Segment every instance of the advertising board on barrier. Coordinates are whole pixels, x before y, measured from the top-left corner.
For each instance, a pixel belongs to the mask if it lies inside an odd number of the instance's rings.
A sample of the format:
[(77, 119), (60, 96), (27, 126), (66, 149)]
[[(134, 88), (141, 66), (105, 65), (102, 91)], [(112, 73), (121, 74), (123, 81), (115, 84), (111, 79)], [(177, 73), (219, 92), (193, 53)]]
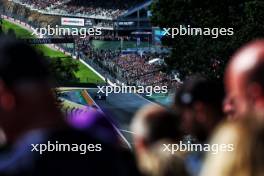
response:
[(85, 23), (83, 18), (68, 18), (62, 17), (61, 20), (61, 25), (74, 26), (84, 26)]

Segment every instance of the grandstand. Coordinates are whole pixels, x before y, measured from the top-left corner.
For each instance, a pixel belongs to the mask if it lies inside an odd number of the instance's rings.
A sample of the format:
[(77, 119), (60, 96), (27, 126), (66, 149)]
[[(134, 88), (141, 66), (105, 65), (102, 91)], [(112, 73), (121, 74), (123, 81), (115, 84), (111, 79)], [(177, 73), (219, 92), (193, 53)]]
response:
[(152, 4), (152, 0), (148, 0), (143, 3), (133, 7), (129, 9), (123, 14), (118, 17), (115, 21), (115, 30), (123, 34), (128, 34), (132, 32), (139, 31), (141, 31), (143, 35), (144, 33), (142, 32), (150, 32), (152, 31), (152, 27), (149, 16), (150, 17), (151, 16), (150, 9), (150, 5)]
[[(37, 12), (41, 14), (55, 16), (64, 17), (62, 16), (84, 18), (86, 26), (90, 26), (98, 28), (102, 28), (106, 34), (117, 36), (121, 35), (126, 36), (131, 35), (131, 32), (139, 31), (144, 32), (152, 32), (151, 28), (152, 28), (149, 17), (150, 15), (149, 8), (153, 0), (131, 0), (133, 1), (123, 0), (108, 1), (98, 0), (85, 1), (77, 0), (50, 0), (46, 1), (32, 0), (14, 0), (12, 1), (23, 6), (33, 11)], [(139, 37), (143, 38), (146, 37), (146, 34), (142, 33), (144, 34)], [(151, 36), (147, 36), (148, 40), (152, 38)]]
[(75, 0), (50, 0), (46, 1), (40, 0), (42, 1), (36, 0), (14, 0), (14, 2), (15, 2), (28, 7), (33, 10), (37, 10), (43, 12), (51, 13), (55, 14), (66, 15), (80, 16), (85, 17), (105, 19), (113, 19), (124, 13), (128, 9), (142, 2), (142, 0), (135, 0), (131, 1), (123, 0), (108, 1), (96, 0), (85, 1)]

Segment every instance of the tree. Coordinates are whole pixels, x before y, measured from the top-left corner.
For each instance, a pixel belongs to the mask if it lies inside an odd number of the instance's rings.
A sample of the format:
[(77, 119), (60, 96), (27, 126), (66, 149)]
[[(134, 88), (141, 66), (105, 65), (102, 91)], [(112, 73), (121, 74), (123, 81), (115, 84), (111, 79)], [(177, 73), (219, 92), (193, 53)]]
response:
[(49, 67), (52, 74), (58, 83), (78, 83), (79, 81), (75, 74), (79, 69), (79, 65), (78, 64), (75, 60), (68, 58), (52, 58), (54, 59), (50, 59), (50, 67)]
[[(79, 81), (79, 79), (75, 76), (75, 72), (77, 72), (79, 68), (79, 67), (76, 61), (70, 58), (50, 58), (49, 61), (50, 61), (49, 64), (50, 71), (52, 75), (58, 84), (73, 83), (78, 83)], [(54, 94), (56, 100), (56, 104), (60, 109), (62, 106), (62, 102), (60, 98), (61, 96), (61, 92), (59, 91), (56, 88), (52, 90)]]
[(16, 36), (16, 34), (14, 30), (10, 28), (9, 28), (7, 32), (7, 35), (15, 38)]
[(264, 30), (264, 2), (260, 0), (208, 0), (155, 0), (152, 6), (152, 22), (154, 26), (158, 26), (162, 28), (176, 28), (181, 25), (204, 28), (234, 28), (234, 35), (230, 36), (220, 36), (217, 38), (213, 38), (210, 36), (177, 36), (173, 39), (168, 37), (163, 37), (162, 42), (165, 46), (172, 48), (172, 54), (166, 61), (180, 72), (183, 78), (195, 73), (199, 73), (207, 76), (212, 79), (222, 79), (223, 75), (223, 72), (227, 62), (234, 52), (237, 49), (247, 42), (264, 36), (263, 28)]

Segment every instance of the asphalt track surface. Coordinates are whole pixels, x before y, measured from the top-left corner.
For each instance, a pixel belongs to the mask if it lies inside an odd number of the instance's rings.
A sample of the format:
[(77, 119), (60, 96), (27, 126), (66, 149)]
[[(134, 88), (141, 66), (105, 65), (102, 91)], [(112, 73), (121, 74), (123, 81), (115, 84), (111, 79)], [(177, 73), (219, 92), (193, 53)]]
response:
[[(106, 100), (100, 100), (94, 99), (96, 103), (103, 111), (107, 116), (111, 118), (112, 121), (118, 128), (130, 144), (134, 144), (132, 142), (132, 133), (133, 133), (130, 129), (130, 124), (133, 117), (137, 110), (143, 106), (147, 104), (150, 104), (151, 102), (140, 96), (136, 94), (119, 94), (111, 93), (107, 96)], [(97, 91), (97, 89), (89, 89), (88, 91), (93, 99), (95, 95)]]

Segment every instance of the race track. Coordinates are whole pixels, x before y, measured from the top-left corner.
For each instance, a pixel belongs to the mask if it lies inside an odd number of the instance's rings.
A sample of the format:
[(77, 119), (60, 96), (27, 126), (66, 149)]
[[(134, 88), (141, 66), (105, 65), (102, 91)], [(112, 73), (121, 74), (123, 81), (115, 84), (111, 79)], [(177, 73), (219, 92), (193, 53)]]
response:
[[(103, 110), (103, 112), (109, 116), (113, 122), (119, 129), (131, 145), (132, 143), (131, 133), (133, 133), (130, 129), (130, 124), (133, 117), (133, 116), (138, 109), (147, 104), (150, 104), (151, 102), (140, 96), (135, 94), (116, 94), (112, 93), (105, 99), (107, 100), (95, 100), (96, 104)], [(88, 91), (92, 98), (95, 96), (97, 90), (95, 89), (89, 89)]]

